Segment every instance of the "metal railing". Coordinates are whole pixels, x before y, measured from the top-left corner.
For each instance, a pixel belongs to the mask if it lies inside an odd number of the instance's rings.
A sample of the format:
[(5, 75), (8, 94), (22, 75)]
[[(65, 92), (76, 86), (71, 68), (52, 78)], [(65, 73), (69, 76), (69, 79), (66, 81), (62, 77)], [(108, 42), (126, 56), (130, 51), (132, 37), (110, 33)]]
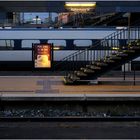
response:
[(120, 17), (122, 17), (123, 13), (114, 13), (111, 15), (107, 16), (107, 17), (102, 19), (98, 21), (91, 25), (97, 26), (98, 25), (107, 24)]
[[(119, 30), (118, 31), (111, 34), (103, 39), (99, 42), (99, 41), (95, 43), (95, 45), (89, 48), (87, 48), (84, 50), (80, 50), (62, 59), (61, 62), (57, 63), (54, 67), (55, 68), (59, 66), (60, 64), (65, 66), (67, 70), (65, 72), (67, 76), (69, 73), (74, 73), (74, 71), (78, 70), (82, 67), (86, 67), (85, 66), (90, 64), (95, 61), (100, 61), (107, 58), (108, 57), (114, 53), (115, 53), (121, 50), (125, 49), (129, 49), (129, 43), (134, 41), (140, 39), (140, 29), (139, 27), (135, 27), (135, 28), (132, 27), (128, 29), (126, 28)], [(61, 71), (63, 70), (62, 68)]]

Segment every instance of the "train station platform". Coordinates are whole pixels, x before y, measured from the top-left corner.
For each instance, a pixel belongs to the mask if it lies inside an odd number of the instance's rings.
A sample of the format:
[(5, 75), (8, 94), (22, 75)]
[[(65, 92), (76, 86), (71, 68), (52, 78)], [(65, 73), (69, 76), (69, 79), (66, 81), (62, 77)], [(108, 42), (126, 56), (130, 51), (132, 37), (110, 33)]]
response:
[(131, 98), (128, 100), (137, 99), (135, 98), (140, 99), (140, 78), (139, 74), (136, 78), (135, 86), (134, 84), (133, 77), (131, 76), (126, 77), (125, 82), (122, 76), (120, 77), (111, 77), (113, 76), (107, 77), (102, 77), (98, 79), (98, 85), (95, 81), (95, 84), (94, 81), (87, 85), (64, 85), (63, 82), (63, 76), (28, 76), (30, 75), (25, 76), (21, 76), (17, 75), (19, 76), (0, 76), (0, 99), (3, 100), (26, 100), (30, 99), (35, 100), (56, 100), (54, 101), (63, 100), (97, 100), (103, 98), (105, 99), (106, 97), (114, 99), (115, 98), (122, 98), (120, 97), (128, 98), (126, 97)]

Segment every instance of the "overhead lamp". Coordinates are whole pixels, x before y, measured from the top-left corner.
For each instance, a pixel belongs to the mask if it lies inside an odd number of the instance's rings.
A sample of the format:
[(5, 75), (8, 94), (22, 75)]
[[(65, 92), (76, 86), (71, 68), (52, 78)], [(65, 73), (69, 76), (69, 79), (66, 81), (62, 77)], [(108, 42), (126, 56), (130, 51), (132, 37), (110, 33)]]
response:
[(66, 2), (65, 5), (67, 7), (95, 7), (96, 6), (96, 2)]
[(97, 2), (65, 2), (65, 6), (68, 10), (76, 12), (85, 12), (95, 9), (96, 3)]

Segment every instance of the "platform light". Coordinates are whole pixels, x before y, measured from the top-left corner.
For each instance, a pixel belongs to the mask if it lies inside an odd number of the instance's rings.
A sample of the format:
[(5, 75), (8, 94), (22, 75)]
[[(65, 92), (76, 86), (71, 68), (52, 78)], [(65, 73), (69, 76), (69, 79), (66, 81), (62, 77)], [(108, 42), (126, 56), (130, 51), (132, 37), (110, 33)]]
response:
[(96, 6), (96, 2), (66, 2), (65, 5), (67, 7), (95, 7)]

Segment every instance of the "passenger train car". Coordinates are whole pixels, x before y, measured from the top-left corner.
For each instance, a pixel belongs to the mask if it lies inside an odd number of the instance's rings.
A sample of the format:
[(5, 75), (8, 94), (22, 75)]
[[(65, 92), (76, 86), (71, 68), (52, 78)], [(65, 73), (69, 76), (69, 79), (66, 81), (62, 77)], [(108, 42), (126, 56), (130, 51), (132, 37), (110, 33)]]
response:
[[(57, 63), (61, 61), (66, 57), (78, 51), (82, 51), (83, 49), (88, 48), (87, 49), (92, 46), (94, 48), (89, 52), (91, 53), (95, 53), (95, 58), (103, 49), (101, 43), (100, 45), (100, 40), (105, 37), (116, 32), (118, 30), (123, 29), (121, 28), (95, 28), (89, 29), (90, 28), (86, 29), (35, 29), (1, 29), (0, 32), (0, 63), (1, 69), (19, 69), (23, 70), (27, 69), (29, 70), (33, 68), (32, 48), (32, 44), (35, 43), (53, 43), (53, 49), (52, 47), (53, 57), (53, 64), (52, 68)], [(136, 58), (134, 62), (139, 62), (140, 58)], [(78, 62), (83, 61), (82, 57), (78, 60), (80, 61)], [(116, 43), (120, 43), (119, 42), (115, 40)], [(60, 67), (65, 67), (62, 65), (60, 65)], [(97, 47), (97, 41), (99, 45)], [(113, 51), (115, 51), (115, 45)]]

